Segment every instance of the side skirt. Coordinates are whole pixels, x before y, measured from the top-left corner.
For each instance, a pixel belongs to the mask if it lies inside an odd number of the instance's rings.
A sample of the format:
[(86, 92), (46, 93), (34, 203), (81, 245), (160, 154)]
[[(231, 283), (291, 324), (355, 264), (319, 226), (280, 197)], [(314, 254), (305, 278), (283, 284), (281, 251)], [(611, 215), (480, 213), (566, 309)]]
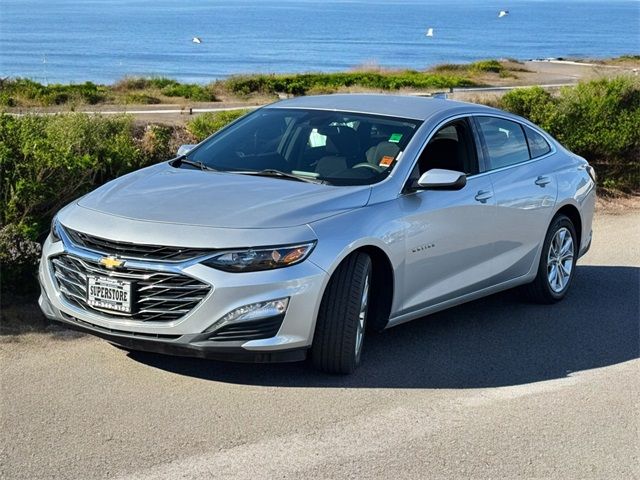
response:
[(413, 320), (422, 317), (487, 296), (525, 284), (534, 278), (529, 274), (480, 290), (436, 304), (418, 308), (412, 311), (404, 313), (391, 317), (385, 329), (393, 327)]

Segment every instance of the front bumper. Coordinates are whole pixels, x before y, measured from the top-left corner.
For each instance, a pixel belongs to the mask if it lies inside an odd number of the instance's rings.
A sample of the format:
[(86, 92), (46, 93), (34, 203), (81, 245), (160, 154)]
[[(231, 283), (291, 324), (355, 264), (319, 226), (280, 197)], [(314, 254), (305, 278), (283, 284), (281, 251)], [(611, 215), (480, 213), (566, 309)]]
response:
[[(170, 321), (143, 321), (103, 314), (98, 310), (83, 309), (74, 304), (60, 291), (51, 260), (64, 254), (84, 260), (95, 260), (96, 253), (79, 248), (63, 236), (63, 241), (52, 242), (50, 237), (45, 243), (39, 269), (39, 278), (42, 291), (39, 302), (42, 311), (50, 319), (105, 339), (124, 348), (177, 355), (238, 361), (268, 362), (302, 360), (312, 341), (319, 304), (328, 276), (324, 271), (308, 260), (290, 267), (267, 271), (236, 274), (220, 271), (192, 261), (176, 264), (148, 261), (126, 262), (151, 271), (175, 271), (211, 286), (209, 292), (197, 306), (180, 318)], [(233, 310), (249, 304), (274, 300), (289, 297), (288, 305), (275, 336), (245, 341), (236, 338), (232, 341), (216, 341), (207, 330), (217, 321)]]

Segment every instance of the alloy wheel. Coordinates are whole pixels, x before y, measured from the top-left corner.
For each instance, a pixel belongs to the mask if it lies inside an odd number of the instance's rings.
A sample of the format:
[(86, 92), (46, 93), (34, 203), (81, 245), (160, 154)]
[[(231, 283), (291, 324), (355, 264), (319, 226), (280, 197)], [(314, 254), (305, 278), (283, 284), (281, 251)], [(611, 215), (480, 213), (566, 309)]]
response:
[(556, 293), (562, 292), (568, 284), (572, 273), (574, 262), (574, 245), (573, 238), (570, 231), (565, 226), (556, 231), (550, 243), (547, 260), (547, 277), (550, 288)]
[(358, 318), (355, 347), (355, 352), (356, 358), (359, 358), (362, 350), (363, 338), (364, 338), (366, 317), (368, 308), (369, 286), (369, 274), (365, 277), (363, 290), (361, 298), (360, 307)]

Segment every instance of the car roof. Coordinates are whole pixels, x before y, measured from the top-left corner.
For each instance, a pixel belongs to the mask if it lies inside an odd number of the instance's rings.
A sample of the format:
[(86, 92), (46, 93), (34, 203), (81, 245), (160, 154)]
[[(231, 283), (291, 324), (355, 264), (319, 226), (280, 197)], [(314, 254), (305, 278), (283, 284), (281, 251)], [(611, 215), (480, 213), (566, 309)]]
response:
[(264, 108), (292, 108), (326, 110), (373, 114), (419, 120), (425, 120), (435, 115), (443, 113), (459, 114), (466, 113), (502, 112), (487, 106), (450, 100), (444, 98), (386, 94), (334, 94), (330, 95), (305, 96), (279, 101)]

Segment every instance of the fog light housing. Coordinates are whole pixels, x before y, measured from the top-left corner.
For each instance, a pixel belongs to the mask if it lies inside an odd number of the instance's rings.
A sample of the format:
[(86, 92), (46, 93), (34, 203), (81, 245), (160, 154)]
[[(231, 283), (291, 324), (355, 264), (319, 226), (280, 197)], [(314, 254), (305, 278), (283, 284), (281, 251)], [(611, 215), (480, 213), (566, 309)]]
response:
[(226, 314), (209, 327), (204, 333), (208, 333), (216, 330), (230, 323), (237, 323), (246, 322), (284, 315), (288, 307), (289, 297), (269, 301), (253, 303), (237, 308)]

